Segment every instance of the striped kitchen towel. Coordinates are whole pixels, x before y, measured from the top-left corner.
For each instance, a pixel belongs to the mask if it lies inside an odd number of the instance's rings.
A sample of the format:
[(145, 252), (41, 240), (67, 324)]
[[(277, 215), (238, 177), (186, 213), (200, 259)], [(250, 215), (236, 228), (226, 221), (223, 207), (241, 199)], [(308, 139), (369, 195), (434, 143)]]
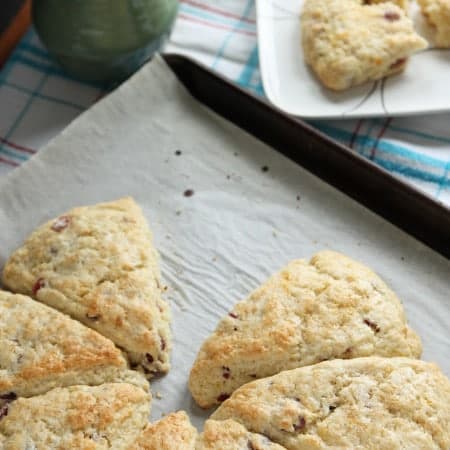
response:
[[(105, 90), (97, 86), (78, 82), (65, 75), (49, 56), (31, 29), (25, 36), (0, 73), (0, 174), (5, 173), (29, 157), (80, 113), (104, 94)], [(432, 116), (334, 121), (316, 121), (311, 123), (333, 138), (349, 146), (364, 156), (444, 203), (450, 206), (450, 113)], [(231, 79), (257, 95), (265, 95), (259, 72), (256, 25), (254, 0), (181, 0), (179, 12), (171, 37), (164, 50), (184, 54), (201, 62)]]

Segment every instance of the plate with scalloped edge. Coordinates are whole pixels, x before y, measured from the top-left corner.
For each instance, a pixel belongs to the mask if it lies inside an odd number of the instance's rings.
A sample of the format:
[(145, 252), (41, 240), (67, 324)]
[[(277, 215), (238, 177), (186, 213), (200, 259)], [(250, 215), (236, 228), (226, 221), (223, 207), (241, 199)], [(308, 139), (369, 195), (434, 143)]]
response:
[(438, 113), (450, 110), (450, 97), (448, 91), (450, 76), (450, 49), (435, 49), (431, 42), (431, 32), (424, 20), (417, 5), (412, 2), (410, 14), (418, 32), (430, 42), (430, 48), (412, 56), (404, 72), (375, 82), (371, 82), (342, 92), (335, 92), (323, 87), (304, 61), (301, 43), (300, 16), (304, 0), (256, 0), (257, 10), (258, 38), (260, 66), (262, 79), (266, 95), (275, 106), (290, 114), (311, 119), (331, 119), (395, 116)]

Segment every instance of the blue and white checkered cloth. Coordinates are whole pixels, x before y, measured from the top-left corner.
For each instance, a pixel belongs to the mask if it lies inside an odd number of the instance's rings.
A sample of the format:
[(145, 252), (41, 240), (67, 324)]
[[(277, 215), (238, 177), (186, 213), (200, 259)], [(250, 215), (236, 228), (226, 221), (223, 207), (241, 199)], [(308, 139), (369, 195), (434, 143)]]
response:
[[(30, 157), (52, 137), (61, 131), (72, 120), (104, 94), (105, 90), (98, 86), (75, 81), (64, 73), (43, 48), (33, 30), (29, 30), (0, 73), (0, 175), (6, 173)], [(450, 113), (431, 116), (421, 116), (410, 118), (394, 118), (311, 122), (317, 127), (333, 138), (351, 147), (356, 151), (445, 204), (450, 206)], [(171, 37), (165, 51), (181, 53), (196, 59), (233, 80), (245, 88), (259, 95), (264, 95), (259, 70), (254, 0), (181, 0), (179, 12)], [(441, 94), (450, 96), (450, 90)]]

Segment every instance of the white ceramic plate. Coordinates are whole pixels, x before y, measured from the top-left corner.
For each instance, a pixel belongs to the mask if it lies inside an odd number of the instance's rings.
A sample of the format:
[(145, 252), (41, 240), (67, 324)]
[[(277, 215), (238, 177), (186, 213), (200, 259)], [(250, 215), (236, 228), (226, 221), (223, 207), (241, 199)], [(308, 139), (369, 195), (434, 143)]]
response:
[[(304, 62), (301, 45), (299, 16), (302, 8), (303, 0), (257, 0), (257, 16), (260, 65), (265, 92), (269, 100), (277, 107), (288, 113), (306, 118), (340, 118), (409, 115), (441, 112), (450, 110), (450, 50), (439, 50), (431, 48), (412, 57), (405, 71), (401, 74), (357, 87), (341, 93), (334, 92), (323, 87)], [(420, 33), (429, 39), (430, 34), (416, 5), (412, 5), (411, 14)]]

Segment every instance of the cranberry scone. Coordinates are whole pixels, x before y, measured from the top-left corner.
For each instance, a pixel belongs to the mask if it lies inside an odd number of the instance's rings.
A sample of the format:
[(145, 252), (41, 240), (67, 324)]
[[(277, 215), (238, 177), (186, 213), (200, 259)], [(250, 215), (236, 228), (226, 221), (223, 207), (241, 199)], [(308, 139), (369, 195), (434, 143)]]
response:
[(450, 48), (450, 0), (418, 0), (422, 12), (428, 22), (434, 30), (434, 43), (437, 47), (444, 48)]
[(326, 87), (339, 91), (370, 81), (377, 80), (403, 70), (410, 55), (427, 47), (427, 42), (415, 32), (412, 21), (403, 9), (391, 2), (372, 4), (366, 4), (359, 0), (306, 0), (301, 16), (302, 43), (305, 60)]
[(247, 299), (237, 304), (227, 316), (223, 318), (214, 332), (202, 345), (190, 373), (189, 386), (193, 397), (200, 406), (206, 408), (222, 402), (238, 387), (252, 380), (276, 374), (280, 371), (308, 365), (335, 358), (351, 358), (374, 355), (391, 357), (396, 356), (419, 357), (422, 349), (419, 337), (408, 327), (402, 305), (393, 291), (369, 268), (341, 254), (331, 251), (322, 251), (313, 256), (310, 261), (294, 260), (253, 292)]
[(219, 421), (211, 420), (206, 421), (203, 432), (199, 436), (195, 450), (234, 450), (238, 449), (253, 450), (285, 450), (285, 448), (273, 442), (265, 435), (250, 432), (242, 425), (235, 421), (230, 419), (230, 420)]
[(127, 450), (143, 430), (148, 422), (150, 397), (148, 393), (136, 386), (125, 383), (111, 383), (93, 387), (87, 386), (73, 386), (65, 388), (57, 388), (42, 395), (30, 398), (21, 398), (4, 405), (0, 413), (0, 449), (5, 450), (23, 450), (27, 449), (40, 450), (84, 449), (95, 450)]
[(170, 316), (168, 306), (162, 299), (162, 289), (157, 252), (153, 245), (151, 234), (141, 209), (130, 197), (116, 201), (72, 209), (63, 215), (40, 226), (10, 258), (4, 267), (3, 284), (14, 292), (28, 295), (74, 318), (108, 338), (125, 351), (132, 366), (140, 369), (150, 378), (157, 373), (166, 373), (169, 368), (169, 354), (171, 347), (169, 323)]
[(3, 399), (9, 399), (18, 397), (29, 397), (44, 393), (54, 388), (80, 384), (99, 385), (108, 382), (128, 381), (148, 390), (148, 383), (143, 376), (136, 372), (127, 370), (126, 360), (112, 342), (91, 329), (63, 314), (26, 296), (0, 291), (0, 407)]
[(196, 430), (192, 425), (185, 411), (177, 411), (179, 412), (169, 414), (157, 422), (153, 423), (147, 425), (134, 444), (130, 446), (128, 450), (195, 450), (196, 439), (198, 435)]
[(188, 416), (183, 410), (168, 415), (153, 424), (149, 424), (140, 436), (135, 444), (131, 446), (128, 450), (234, 450), (238, 449), (265, 450), (284, 450), (281, 446), (272, 442), (265, 436), (250, 432), (242, 425), (232, 420), (227, 420), (218, 422), (210, 420), (206, 421), (203, 432), (199, 435), (196, 430), (191, 424)]
[(289, 450), (311, 449), (320, 450), (359, 449), (396, 450), (427, 449), (446, 450), (450, 449), (450, 382), (435, 364), (407, 358), (389, 358), (370, 357), (350, 360), (336, 360), (323, 362), (315, 365), (283, 372), (275, 376), (249, 383), (237, 390), (232, 397), (221, 405), (211, 418), (215, 420), (232, 419), (242, 424), (250, 431), (260, 433)]

